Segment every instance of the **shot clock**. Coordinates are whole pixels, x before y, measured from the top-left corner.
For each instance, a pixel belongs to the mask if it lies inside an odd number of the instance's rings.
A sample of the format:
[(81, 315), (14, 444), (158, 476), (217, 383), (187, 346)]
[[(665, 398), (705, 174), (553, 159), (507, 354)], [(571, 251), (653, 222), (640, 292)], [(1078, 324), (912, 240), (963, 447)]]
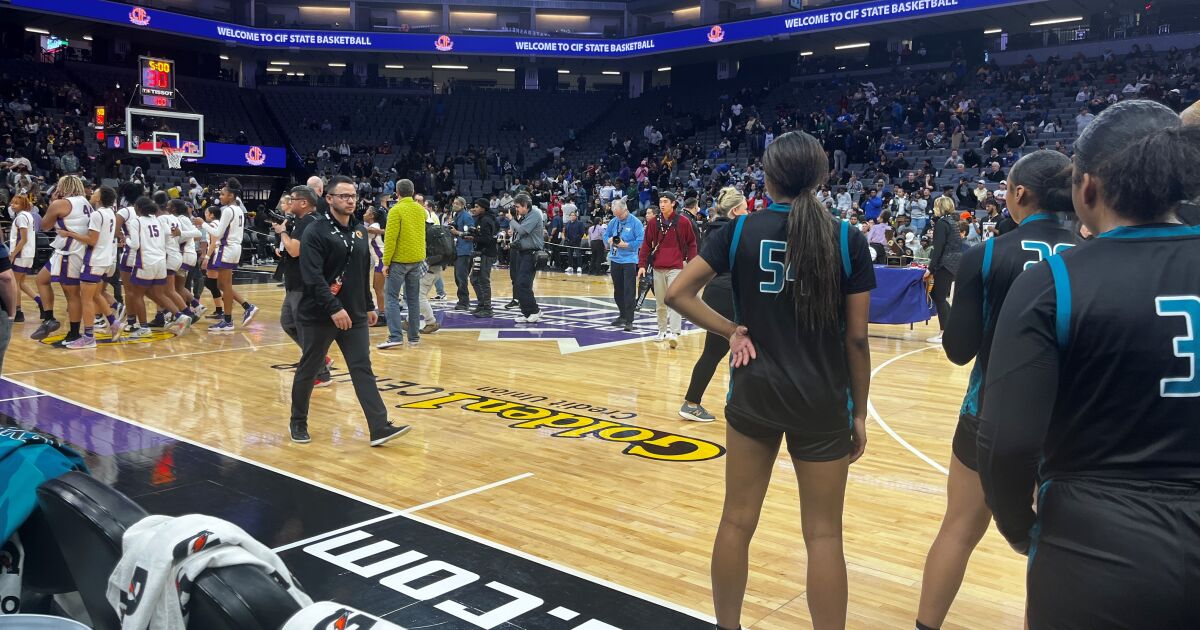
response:
[(175, 92), (175, 64), (173, 60), (147, 57), (139, 57), (141, 102), (143, 106), (165, 109), (174, 109)]

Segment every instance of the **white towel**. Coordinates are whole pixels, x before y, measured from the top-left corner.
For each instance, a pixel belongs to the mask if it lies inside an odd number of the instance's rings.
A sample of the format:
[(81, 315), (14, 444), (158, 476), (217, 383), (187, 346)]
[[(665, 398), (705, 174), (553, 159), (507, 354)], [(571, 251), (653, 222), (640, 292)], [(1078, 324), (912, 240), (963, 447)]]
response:
[(126, 531), (122, 543), (123, 556), (108, 579), (107, 598), (121, 620), (122, 630), (185, 630), (192, 584), (199, 574), (209, 568), (246, 564), (258, 566), (284, 587), (300, 606), (311, 605), (311, 599), (297, 587), (289, 571), (276, 554), (232, 523), (206, 515), (187, 515), (176, 518), (154, 514), (141, 520)]
[(335, 602), (323, 601), (308, 606), (295, 614), (285, 623), (281, 630), (333, 630), (367, 628), (374, 630), (406, 630), (401, 626), (397, 625), (350, 607)]

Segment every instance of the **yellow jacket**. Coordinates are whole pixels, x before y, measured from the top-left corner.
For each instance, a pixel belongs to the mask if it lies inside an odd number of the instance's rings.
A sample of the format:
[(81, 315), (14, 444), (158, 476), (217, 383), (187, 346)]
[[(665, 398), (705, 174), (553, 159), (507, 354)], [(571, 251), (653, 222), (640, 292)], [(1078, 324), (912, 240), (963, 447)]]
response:
[(385, 266), (394, 263), (412, 263), (421, 262), (426, 259), (426, 213), (424, 208), (410, 196), (399, 200), (388, 212), (384, 240), (384, 251), (382, 262)]

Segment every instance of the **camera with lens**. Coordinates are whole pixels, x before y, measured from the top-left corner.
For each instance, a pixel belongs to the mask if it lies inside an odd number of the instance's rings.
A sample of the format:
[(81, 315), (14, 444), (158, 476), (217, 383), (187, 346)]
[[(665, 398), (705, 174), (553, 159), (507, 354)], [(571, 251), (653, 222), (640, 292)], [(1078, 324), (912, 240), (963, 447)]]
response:
[(619, 233), (614, 235), (612, 238), (612, 242), (614, 247), (619, 245), (622, 241), (622, 240)]
[(290, 234), (294, 229), (296, 225), (296, 217), (283, 214), (274, 209), (268, 209), (266, 212), (268, 221), (274, 224), (283, 224), (285, 227), (285, 231)]

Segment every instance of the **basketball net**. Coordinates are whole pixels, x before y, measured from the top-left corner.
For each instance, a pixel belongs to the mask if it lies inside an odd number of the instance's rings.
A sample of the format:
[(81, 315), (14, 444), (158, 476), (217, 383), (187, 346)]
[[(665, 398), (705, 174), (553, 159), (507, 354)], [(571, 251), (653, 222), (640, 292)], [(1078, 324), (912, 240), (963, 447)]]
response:
[(176, 148), (164, 145), (161, 150), (167, 162), (168, 167), (172, 169), (180, 169), (183, 157), (183, 153)]

